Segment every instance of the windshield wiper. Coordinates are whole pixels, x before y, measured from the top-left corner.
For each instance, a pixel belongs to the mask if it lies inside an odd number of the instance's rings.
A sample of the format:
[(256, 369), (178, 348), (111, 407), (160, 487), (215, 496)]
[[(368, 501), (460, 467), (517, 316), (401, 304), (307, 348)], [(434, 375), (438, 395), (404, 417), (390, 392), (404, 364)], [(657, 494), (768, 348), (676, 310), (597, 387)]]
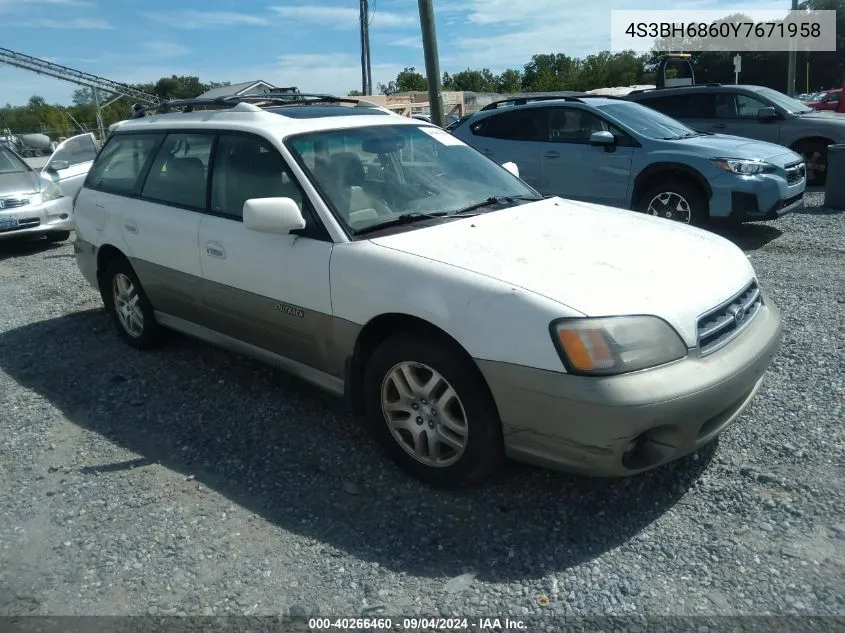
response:
[(491, 206), (512, 204), (516, 202), (524, 201), (528, 202), (539, 201), (546, 198), (527, 195), (518, 195), (516, 196), (492, 196), (482, 201), (451, 212), (447, 215), (453, 216), (460, 215), (486, 207)]
[(361, 235), (377, 231), (386, 228), (414, 223), (415, 222), (428, 219), (439, 218), (446, 216), (448, 212), (440, 212), (426, 213), (413, 212), (402, 214), (386, 221), (359, 229), (353, 231), (353, 235)]

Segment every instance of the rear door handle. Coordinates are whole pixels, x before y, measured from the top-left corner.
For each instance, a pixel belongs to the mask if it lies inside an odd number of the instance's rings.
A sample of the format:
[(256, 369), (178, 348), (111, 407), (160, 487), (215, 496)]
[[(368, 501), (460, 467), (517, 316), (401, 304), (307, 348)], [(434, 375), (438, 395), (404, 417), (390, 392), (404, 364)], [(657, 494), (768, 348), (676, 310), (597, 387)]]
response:
[(139, 233), (137, 225), (133, 222), (126, 222), (125, 224), (124, 222), (124, 228), (130, 233), (135, 234)]
[(211, 241), (206, 243), (206, 251), (209, 256), (221, 259), (226, 259), (226, 254), (223, 245), (218, 242)]
[(726, 124), (719, 123), (717, 124), (713, 124), (711, 127), (714, 129), (724, 129), (726, 128)]
[(561, 154), (557, 151), (549, 151), (544, 154), (544, 157), (547, 158), (553, 159), (554, 158), (559, 158)]
[(482, 152), (484, 155), (489, 156), (493, 154), (493, 151), (489, 149), (483, 149)]

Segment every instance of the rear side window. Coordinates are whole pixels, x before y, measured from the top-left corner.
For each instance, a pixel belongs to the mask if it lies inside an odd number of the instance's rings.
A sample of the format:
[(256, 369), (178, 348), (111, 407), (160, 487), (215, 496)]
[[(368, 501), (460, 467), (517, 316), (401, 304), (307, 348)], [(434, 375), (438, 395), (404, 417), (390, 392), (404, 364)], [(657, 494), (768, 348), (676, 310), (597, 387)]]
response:
[(137, 193), (140, 186), (141, 176), (145, 171), (163, 137), (156, 134), (128, 134), (112, 136), (90, 170), (85, 183), (86, 187), (113, 193), (129, 195)]
[(209, 165), (214, 136), (207, 134), (169, 134), (161, 146), (154, 160), (141, 193), (142, 197), (167, 204), (205, 210), (206, 205)]
[(486, 124), (481, 131), (472, 130), (478, 135), (505, 140), (530, 141), (548, 141), (547, 110), (544, 108), (530, 108), (525, 109), (509, 111), (494, 115), (486, 119)]
[(641, 104), (661, 112), (671, 117), (680, 119), (701, 118), (714, 118), (716, 109), (716, 95), (712, 93), (690, 93), (673, 95), (649, 97), (637, 100)]

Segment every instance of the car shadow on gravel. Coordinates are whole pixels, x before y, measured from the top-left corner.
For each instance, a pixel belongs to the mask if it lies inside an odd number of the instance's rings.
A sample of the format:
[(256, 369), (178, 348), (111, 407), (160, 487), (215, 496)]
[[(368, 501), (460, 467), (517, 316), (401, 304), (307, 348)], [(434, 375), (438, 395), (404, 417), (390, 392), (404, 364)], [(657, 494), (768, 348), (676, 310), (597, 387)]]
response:
[(35, 238), (21, 239), (10, 239), (0, 240), (0, 261), (16, 257), (21, 257), (34, 255), (40, 253), (48, 253), (66, 246), (68, 242), (52, 242), (44, 238)]
[[(0, 334), (0, 368), (21, 386), (44, 396), (72, 422), (132, 452), (109, 460), (87, 452), (70, 464), (55, 464), (82, 477), (133, 477), (132, 464), (154, 474), (161, 467), (183, 474), (185, 483), (174, 488), (171, 477), (159, 476), (152, 484), (170, 504), (209, 503), (207, 488), (284, 530), (312, 539), (320, 556), (351, 556), (398, 572), (427, 577), (450, 577), (470, 572), (487, 581), (507, 581), (536, 578), (583, 563), (627, 542), (680, 501), (711, 461), (716, 444), (654, 472), (622, 480), (590, 479), (513, 464), (482, 488), (457, 492), (436, 491), (403, 474), (382, 455), (361, 425), (340, 402), (280, 371), (181, 337), (155, 352), (136, 352), (120, 342), (102, 310), (90, 310), (28, 325)], [(60, 342), (57, 353), (45, 353), (45, 341)]]
[(739, 224), (732, 224), (722, 223), (712, 227), (713, 232), (731, 241), (745, 251), (751, 251), (760, 249), (783, 235), (783, 231), (773, 226), (766, 224), (747, 223)]

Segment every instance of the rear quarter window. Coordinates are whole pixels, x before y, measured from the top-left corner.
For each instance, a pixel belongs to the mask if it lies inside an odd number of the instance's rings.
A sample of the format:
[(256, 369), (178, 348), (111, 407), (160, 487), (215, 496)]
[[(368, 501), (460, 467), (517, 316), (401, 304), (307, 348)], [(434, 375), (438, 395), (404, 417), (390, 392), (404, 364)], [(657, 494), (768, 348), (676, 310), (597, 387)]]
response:
[(112, 193), (128, 195), (138, 193), (144, 175), (156, 151), (164, 138), (164, 134), (118, 134), (111, 137), (90, 170), (85, 183), (85, 187)]

